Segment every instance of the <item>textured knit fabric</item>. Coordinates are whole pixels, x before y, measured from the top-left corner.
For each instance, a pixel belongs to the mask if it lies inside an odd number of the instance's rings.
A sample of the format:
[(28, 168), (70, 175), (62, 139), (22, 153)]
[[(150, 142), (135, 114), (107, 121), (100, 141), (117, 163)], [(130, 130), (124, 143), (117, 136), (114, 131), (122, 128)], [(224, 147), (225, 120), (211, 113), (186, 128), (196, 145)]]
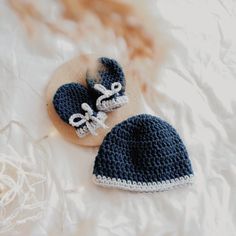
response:
[(94, 104), (88, 93), (88, 90), (82, 85), (78, 83), (70, 83), (61, 86), (54, 95), (53, 102), (55, 109), (60, 117), (64, 122), (69, 123), (69, 119), (72, 115), (76, 113), (80, 113), (84, 114), (84, 112), (82, 108), (81, 109), (81, 104), (86, 103), (87, 103), (93, 108), (94, 108)]
[(116, 60), (104, 57), (102, 57), (98, 59), (99, 67), (98, 65), (98, 70), (96, 76), (97, 77), (92, 77), (88, 71), (87, 75), (87, 79), (86, 79), (89, 90), (90, 89), (97, 95), (95, 96), (99, 96), (102, 94), (98, 91), (94, 90), (94, 85), (98, 83), (101, 84), (108, 89), (110, 89), (112, 83), (117, 82), (121, 83), (122, 87), (122, 89), (120, 93), (120, 95), (124, 95), (126, 82), (125, 81), (125, 76), (121, 66), (120, 65)]
[(117, 125), (108, 133), (103, 142), (96, 157), (93, 171), (95, 183), (107, 187), (112, 187), (134, 191), (161, 191), (169, 189), (179, 185), (190, 183), (193, 175), (191, 164), (187, 151), (182, 141), (176, 131), (171, 125), (157, 117), (145, 114), (142, 114), (128, 119)]
[[(57, 113), (63, 121), (74, 126), (77, 131), (78, 136), (82, 137), (88, 133), (94, 130), (92, 134), (96, 134), (95, 130), (98, 128), (103, 126), (103, 122), (105, 121), (106, 117), (105, 113), (97, 111), (96, 108), (94, 99), (89, 95), (88, 91), (89, 90), (82, 85), (78, 83), (70, 83), (61, 86), (56, 92), (53, 99), (53, 104)], [(87, 111), (83, 107), (84, 102), (89, 106), (91, 111), (91, 115), (89, 117)], [(72, 125), (72, 123), (79, 123), (82, 118), (85, 121), (80, 125)], [(78, 117), (81, 116), (85, 118)], [(71, 118), (73, 119), (71, 123)]]
[(99, 111), (100, 109), (106, 111), (106, 112), (111, 111), (123, 105), (128, 102), (128, 98), (125, 94), (125, 84), (126, 86), (125, 76), (121, 66), (119, 64), (116, 60), (107, 58), (106, 57), (102, 57), (98, 59), (99, 66), (98, 64), (98, 69), (95, 75), (91, 75), (90, 71), (87, 71), (86, 79), (89, 91), (90, 91), (91, 96), (92, 96), (96, 99), (97, 99), (103, 95), (105, 94), (99, 90), (97, 90), (95, 85), (98, 84), (104, 87), (105, 90), (109, 91), (113, 91), (112, 90), (113, 85), (119, 83), (121, 87), (122, 88), (118, 91), (120, 92), (115, 92), (110, 95), (108, 91), (108, 95), (103, 97), (101, 102), (106, 102), (102, 104), (98, 107)]

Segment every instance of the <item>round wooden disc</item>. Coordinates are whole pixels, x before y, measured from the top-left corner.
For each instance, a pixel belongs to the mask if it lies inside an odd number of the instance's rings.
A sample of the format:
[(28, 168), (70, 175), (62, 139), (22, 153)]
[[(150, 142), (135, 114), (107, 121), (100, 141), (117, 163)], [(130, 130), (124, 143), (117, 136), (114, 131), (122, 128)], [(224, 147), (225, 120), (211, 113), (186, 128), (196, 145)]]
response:
[(49, 116), (55, 126), (60, 133), (69, 141), (76, 144), (84, 146), (99, 146), (102, 142), (107, 133), (117, 124), (128, 118), (141, 112), (141, 108), (140, 104), (142, 104), (141, 97), (141, 93), (139, 85), (131, 75), (130, 77), (126, 66), (122, 65), (124, 72), (126, 76), (126, 93), (129, 98), (129, 102), (125, 105), (111, 112), (107, 113), (107, 118), (105, 124), (110, 128), (104, 129), (99, 127), (96, 131), (98, 135), (94, 136), (90, 134), (82, 138), (78, 137), (73, 127), (61, 120), (56, 112), (52, 102), (54, 95), (59, 87), (66, 83), (77, 82), (85, 86), (86, 87), (85, 75), (88, 68), (93, 68), (97, 63), (97, 56), (93, 55), (89, 55), (85, 54), (74, 58), (68, 62), (64, 64), (57, 69), (52, 76), (48, 85), (46, 97), (47, 101), (47, 108)]

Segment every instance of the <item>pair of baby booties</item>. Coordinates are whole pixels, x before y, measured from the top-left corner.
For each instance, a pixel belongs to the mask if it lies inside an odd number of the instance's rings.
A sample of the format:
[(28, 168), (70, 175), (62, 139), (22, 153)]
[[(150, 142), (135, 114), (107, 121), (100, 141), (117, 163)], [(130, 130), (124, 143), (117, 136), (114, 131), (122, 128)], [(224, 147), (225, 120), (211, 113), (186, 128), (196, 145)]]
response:
[(53, 102), (56, 111), (63, 121), (75, 127), (78, 136), (83, 137), (88, 134), (96, 135), (96, 129), (101, 127), (106, 129), (105, 121), (107, 117), (106, 113), (110, 112), (122, 106), (128, 102), (128, 98), (125, 94), (125, 77), (122, 69), (118, 62), (112, 59), (103, 57), (98, 59), (99, 65), (98, 70), (95, 76), (92, 76), (88, 70), (86, 76), (87, 88), (78, 83), (71, 83), (61, 86), (57, 91), (54, 97)]
[[(180, 186), (192, 183), (193, 177), (193, 172), (191, 164), (186, 148), (177, 132), (171, 125), (159, 118), (148, 114), (141, 114), (127, 119), (114, 127), (105, 137), (100, 147), (94, 163), (93, 175), (93, 179), (96, 184), (101, 186), (139, 192), (151, 192), (168, 190)], [(88, 71), (86, 78), (88, 89), (77, 83), (66, 84), (59, 88), (54, 96), (53, 103), (56, 111), (63, 121), (74, 126), (79, 137), (82, 137), (90, 132), (96, 134), (95, 130), (100, 127), (105, 128), (106, 113), (118, 108), (128, 102), (128, 98), (125, 94), (125, 77), (121, 66), (113, 59), (103, 57), (98, 59), (100, 66), (98, 69), (96, 78), (91, 77)]]

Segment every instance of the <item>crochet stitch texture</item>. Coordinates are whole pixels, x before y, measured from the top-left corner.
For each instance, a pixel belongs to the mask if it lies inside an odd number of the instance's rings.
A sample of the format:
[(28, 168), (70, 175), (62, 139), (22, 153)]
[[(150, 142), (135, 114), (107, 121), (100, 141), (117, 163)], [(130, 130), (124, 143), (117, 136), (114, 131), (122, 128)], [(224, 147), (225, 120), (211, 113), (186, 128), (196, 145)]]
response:
[(89, 94), (87, 89), (82, 85), (78, 83), (70, 83), (61, 86), (56, 92), (53, 99), (53, 104), (57, 113), (63, 121), (75, 127), (77, 135), (80, 137), (87, 135), (90, 131), (91, 134), (96, 135), (96, 129), (100, 127), (106, 128), (104, 122), (108, 116), (103, 112), (97, 111), (93, 99)]
[(99, 83), (100, 84), (107, 88), (110, 88), (113, 82), (117, 82), (121, 83), (122, 87), (120, 94), (123, 95), (125, 91), (125, 87), (126, 83), (125, 80), (125, 76), (121, 66), (116, 60), (104, 57), (102, 57), (98, 59), (99, 65), (96, 78), (91, 77), (88, 70), (86, 82), (87, 81), (88, 88), (92, 89), (95, 94), (96, 92), (96, 96), (100, 96), (101, 94), (99, 91), (93, 90), (95, 84)]
[(84, 112), (81, 107), (81, 104), (86, 103), (88, 103), (93, 108), (93, 104), (88, 92), (87, 88), (86, 88), (82, 85), (78, 83), (67, 83), (69, 84), (62, 85), (57, 91), (54, 96), (53, 101), (54, 106), (56, 111), (60, 117), (64, 122), (69, 123), (69, 119), (73, 114), (78, 113), (84, 113)]
[(128, 98), (125, 94), (125, 88), (126, 84), (124, 72), (123, 72), (122, 68), (116, 60), (104, 57), (98, 59), (99, 66), (95, 76), (92, 76), (88, 70), (87, 72), (86, 79), (88, 87), (90, 93), (97, 101), (97, 106), (98, 110), (103, 110), (101, 111), (109, 112), (124, 105), (124, 104), (128, 102)]
[(161, 191), (192, 182), (193, 172), (186, 148), (176, 131), (171, 125), (157, 117), (145, 114), (141, 114), (130, 118), (117, 125), (108, 133), (103, 142), (96, 157), (94, 166), (93, 175), (95, 183), (107, 187), (112, 187), (126, 190), (137, 191)]

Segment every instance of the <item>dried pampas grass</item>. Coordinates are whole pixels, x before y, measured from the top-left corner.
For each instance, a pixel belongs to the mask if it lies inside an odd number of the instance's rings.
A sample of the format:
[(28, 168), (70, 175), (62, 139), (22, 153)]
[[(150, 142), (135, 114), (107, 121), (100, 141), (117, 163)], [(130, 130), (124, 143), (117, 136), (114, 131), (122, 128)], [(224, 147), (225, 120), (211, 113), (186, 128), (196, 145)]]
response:
[[(153, 4), (155, 3), (138, 0), (134, 1), (108, 0), (60, 0), (61, 8), (60, 16), (54, 22), (50, 21), (44, 13), (36, 6), (36, 2), (32, 0), (22, 0), (16, 1), (12, 0), (8, 0), (11, 7), (17, 14), (30, 35), (36, 30), (35, 24), (42, 24), (52, 32), (58, 34), (64, 35), (77, 43), (90, 42), (92, 52), (105, 56), (111, 56), (117, 59), (123, 63), (129, 65), (130, 74), (139, 82), (144, 94), (149, 93), (153, 80), (156, 76), (156, 73), (164, 54), (166, 48), (156, 26), (157, 19), (153, 16), (149, 16), (148, 8), (149, 4)], [(72, 29), (63, 26), (62, 22), (67, 22), (70, 21), (76, 26)]]

